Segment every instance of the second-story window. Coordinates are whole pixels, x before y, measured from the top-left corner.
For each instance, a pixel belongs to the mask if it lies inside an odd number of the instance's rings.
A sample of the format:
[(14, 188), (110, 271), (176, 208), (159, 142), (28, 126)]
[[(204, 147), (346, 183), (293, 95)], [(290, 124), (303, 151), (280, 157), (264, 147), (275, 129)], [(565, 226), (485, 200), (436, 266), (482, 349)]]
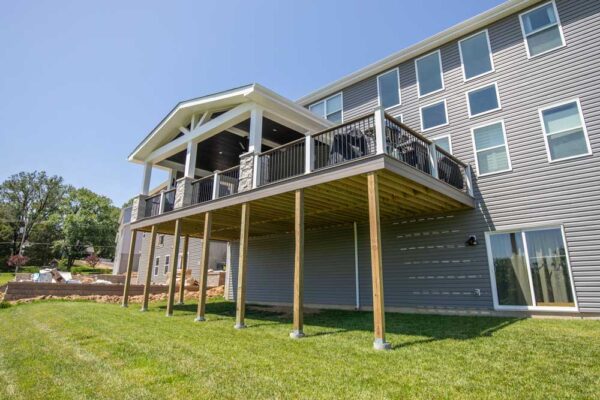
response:
[(444, 89), (442, 73), (442, 68), (440, 51), (439, 50), (419, 58), (415, 60), (415, 66), (417, 78), (418, 90), (418, 96), (421, 97)]
[(342, 112), (343, 106), (343, 102), (342, 95), (343, 94), (339, 93), (326, 99), (320, 101), (309, 106), (309, 110), (314, 113), (332, 122), (337, 123), (341, 123), (343, 118)]
[(426, 106), (421, 107), (420, 111), (421, 115), (421, 124), (422, 132), (437, 127), (447, 125), (448, 121), (446, 109), (446, 102), (447, 101), (443, 100)]
[(170, 256), (168, 255), (166, 256), (165, 256), (164, 273), (165, 274), (167, 274), (169, 270), (170, 258)]
[(590, 146), (582, 114), (580, 105), (578, 100), (572, 100), (567, 102), (551, 106), (540, 110), (540, 114), (547, 148), (549, 161), (554, 161), (578, 157), (591, 154)]
[(392, 70), (382, 74), (377, 77), (377, 83), (379, 103), (381, 107), (382, 105), (385, 109), (401, 104), (400, 85), (399, 74), (398, 67)]
[(433, 142), (438, 146), (447, 152), (451, 154), (452, 154), (451, 141), (450, 135), (443, 135), (445, 136), (440, 136), (432, 139)]
[(494, 69), (488, 34), (488, 30), (485, 30), (474, 35), (468, 37), (459, 41), (459, 49), (463, 71), (463, 76), (465, 81), (472, 79), (493, 71)]
[(511, 166), (503, 121), (499, 121), (494, 123), (474, 128), (472, 132), (478, 176), (491, 174), (511, 170)]
[(500, 101), (499, 99), (497, 85), (494, 83), (467, 92), (467, 98), (469, 117), (473, 117), (485, 114), (500, 109)]
[(524, 13), (520, 14), (520, 18), (523, 36), (524, 36), (528, 57), (533, 57), (547, 52), (560, 47), (564, 46), (564, 40), (555, 3), (553, 1), (544, 4)]

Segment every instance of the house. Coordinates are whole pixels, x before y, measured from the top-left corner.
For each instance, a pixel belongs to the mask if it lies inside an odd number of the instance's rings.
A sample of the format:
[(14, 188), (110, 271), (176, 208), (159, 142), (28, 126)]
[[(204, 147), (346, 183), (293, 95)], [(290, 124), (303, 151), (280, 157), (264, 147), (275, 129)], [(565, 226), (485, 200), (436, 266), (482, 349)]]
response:
[[(245, 303), (294, 305), (293, 337), (303, 337), (302, 306), (374, 310), (374, 348), (386, 349), (384, 311), (459, 313), (478, 315), (541, 315), (600, 316), (600, 101), (600, 1), (546, 0), (512, 0), (338, 80), (294, 102), (256, 83), (179, 103), (133, 151), (128, 160), (145, 165), (141, 191), (134, 201), (131, 229), (150, 234), (153, 242), (158, 234), (217, 239), (228, 242), (228, 298), (237, 302), (236, 327), (243, 328)], [(152, 168), (169, 169), (175, 184), (156, 196), (147, 195)], [(204, 298), (200, 297), (197, 320), (204, 320)], [(175, 263), (180, 250), (175, 244), (171, 263)], [(166, 313), (174, 311), (172, 295)], [(205, 271), (208, 263), (203, 258), (200, 270)]]

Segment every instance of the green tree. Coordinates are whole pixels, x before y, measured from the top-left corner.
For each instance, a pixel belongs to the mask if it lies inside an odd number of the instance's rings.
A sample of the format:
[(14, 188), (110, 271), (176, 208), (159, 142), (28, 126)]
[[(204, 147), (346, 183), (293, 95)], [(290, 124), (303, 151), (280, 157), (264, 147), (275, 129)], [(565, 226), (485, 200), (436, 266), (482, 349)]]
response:
[(77, 189), (69, 186), (62, 209), (62, 240), (56, 241), (56, 247), (60, 248), (67, 259), (68, 265), (72, 266), (75, 259), (84, 257), (89, 248), (101, 257), (110, 258), (114, 257), (115, 240), (118, 228), (120, 210), (113, 206), (110, 199), (83, 188)]
[(49, 176), (43, 171), (35, 171), (30, 173), (21, 172), (10, 177), (0, 185), (0, 192), (1, 216), (4, 227), (8, 232), (9, 240), (11, 244), (10, 250), (11, 254), (21, 254), (25, 244), (29, 239), (32, 232), (41, 222), (45, 221), (58, 210), (64, 195), (64, 190), (61, 177), (55, 176)]

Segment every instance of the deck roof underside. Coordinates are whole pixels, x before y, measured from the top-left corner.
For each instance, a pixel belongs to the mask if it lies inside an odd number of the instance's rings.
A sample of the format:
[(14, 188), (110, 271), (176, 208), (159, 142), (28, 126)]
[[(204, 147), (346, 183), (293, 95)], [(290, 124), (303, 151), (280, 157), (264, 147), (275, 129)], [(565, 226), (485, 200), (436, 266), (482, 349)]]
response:
[[(368, 221), (367, 181), (365, 173), (304, 188), (305, 229), (309, 229)], [(380, 211), (381, 219), (398, 218), (438, 214), (450, 211), (469, 208), (465, 204), (416, 182), (386, 170), (378, 171), (379, 181)], [(292, 232), (294, 225), (294, 191), (250, 201), (250, 237)], [(212, 239), (225, 240), (238, 240), (240, 235), (241, 205), (237, 204), (212, 211)], [(182, 235), (201, 238), (203, 229), (204, 212), (182, 218)], [(160, 234), (173, 234), (175, 225), (175, 215), (172, 220), (159, 223), (156, 228)], [(150, 231), (150, 226), (144, 226), (139, 231)]]

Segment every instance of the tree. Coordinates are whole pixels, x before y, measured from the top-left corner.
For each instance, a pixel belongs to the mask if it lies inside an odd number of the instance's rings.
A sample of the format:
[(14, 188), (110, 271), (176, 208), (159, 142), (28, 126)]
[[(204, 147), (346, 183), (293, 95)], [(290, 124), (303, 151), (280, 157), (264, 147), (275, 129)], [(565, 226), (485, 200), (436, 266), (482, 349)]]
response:
[(94, 253), (85, 258), (85, 261), (88, 266), (93, 269), (100, 262), (100, 258)]
[(0, 185), (0, 200), (3, 223), (8, 227), (11, 245), (11, 254), (22, 254), (23, 248), (34, 228), (41, 222), (57, 211), (59, 207), (64, 194), (61, 177), (55, 176), (50, 177), (43, 171), (35, 171), (31, 173), (21, 172), (10, 177)]
[(62, 225), (63, 239), (57, 242), (57, 246), (62, 249), (63, 254), (67, 257), (68, 265), (72, 266), (74, 259), (82, 258), (90, 247), (102, 257), (109, 258), (114, 258), (115, 240), (119, 222), (119, 209), (113, 206), (109, 198), (96, 194), (88, 189), (68, 187), (61, 213), (63, 218)]
[(28, 257), (17, 254), (12, 256), (8, 259), (8, 265), (15, 268), (15, 274), (17, 273), (19, 268), (24, 265), (29, 261)]

